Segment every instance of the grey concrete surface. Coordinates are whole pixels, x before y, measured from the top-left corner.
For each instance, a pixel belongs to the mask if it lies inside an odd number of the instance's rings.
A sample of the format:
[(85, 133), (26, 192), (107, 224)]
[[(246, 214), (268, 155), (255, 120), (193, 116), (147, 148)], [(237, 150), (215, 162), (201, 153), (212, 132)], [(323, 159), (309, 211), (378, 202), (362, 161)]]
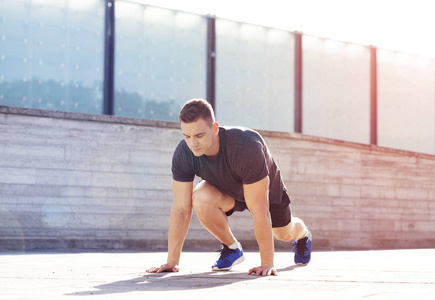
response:
[(294, 266), (292, 252), (276, 252), (275, 265), (278, 271), (278, 276), (262, 277), (247, 275), (247, 271), (259, 263), (259, 252), (245, 252), (246, 261), (227, 272), (212, 272), (210, 268), (218, 254), (213, 252), (183, 252), (179, 273), (149, 274), (145, 272), (147, 268), (158, 265), (166, 260), (166, 252), (60, 252), (0, 253), (0, 299), (81, 299), (89, 297), (94, 299), (252, 299), (429, 299), (435, 299), (435, 249), (411, 250), (353, 251), (313, 252), (311, 264), (304, 266)]
[[(0, 106), (0, 249), (66, 249), (75, 248), (98, 249), (162, 249), (166, 247), (172, 201), (171, 180), (171, 164), (173, 151), (182, 138), (178, 122), (169, 122), (112, 116)], [(313, 247), (317, 249), (435, 248), (435, 155), (418, 153), (295, 133), (260, 131), (279, 166), (291, 199), (293, 216), (302, 218), (313, 234)], [(252, 216), (248, 211), (229, 217), (234, 234), (246, 249), (247, 241), (256, 245)], [(219, 244), (194, 214), (185, 245), (192, 247)]]

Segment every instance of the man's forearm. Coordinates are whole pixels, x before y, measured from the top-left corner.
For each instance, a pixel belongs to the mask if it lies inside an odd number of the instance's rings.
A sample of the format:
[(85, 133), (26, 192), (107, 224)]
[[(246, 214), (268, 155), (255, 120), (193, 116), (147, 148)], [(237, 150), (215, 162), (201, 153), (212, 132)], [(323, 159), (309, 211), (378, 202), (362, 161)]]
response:
[(273, 266), (274, 256), (274, 247), (271, 220), (269, 210), (268, 193), (269, 181), (269, 177), (267, 176), (256, 183), (244, 185), (244, 192), (246, 203), (253, 217), (254, 223), (254, 229), (256, 237), (260, 250), (261, 262), (262, 266), (266, 265)]
[(272, 230), (270, 218), (269, 213), (265, 214), (259, 214), (258, 216), (254, 216), (254, 229), (256, 237), (260, 252), (261, 262), (262, 266), (266, 265), (274, 267), (274, 246)]
[(170, 223), (168, 237), (168, 262), (175, 262), (178, 266), (181, 252), (184, 242), (185, 238), (187, 234), (191, 218), (191, 212), (186, 214), (184, 213), (172, 210), (171, 213)]

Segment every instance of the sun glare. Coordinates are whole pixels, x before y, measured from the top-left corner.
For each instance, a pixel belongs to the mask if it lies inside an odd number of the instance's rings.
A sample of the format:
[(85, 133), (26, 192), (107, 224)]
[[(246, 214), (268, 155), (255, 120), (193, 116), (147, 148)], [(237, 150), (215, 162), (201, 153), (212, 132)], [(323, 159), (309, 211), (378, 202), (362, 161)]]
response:
[(435, 57), (435, 42), (433, 38), (435, 31), (435, 19), (432, 15), (433, 0), (309, 0), (305, 1), (295, 0), (269, 0), (265, 1), (237, 0), (204, 1), (188, 0), (137, 0), (135, 1), (162, 7), (205, 15), (210, 14), (222, 18), (292, 31), (300, 31), (306, 34), (365, 45), (374, 45), (380, 48), (420, 55)]

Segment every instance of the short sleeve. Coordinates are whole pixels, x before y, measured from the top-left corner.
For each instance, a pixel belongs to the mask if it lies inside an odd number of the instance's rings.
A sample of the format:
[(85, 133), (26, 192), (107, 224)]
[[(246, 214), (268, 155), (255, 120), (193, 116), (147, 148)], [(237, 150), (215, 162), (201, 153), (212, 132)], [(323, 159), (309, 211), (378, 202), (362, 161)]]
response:
[(257, 141), (246, 144), (242, 149), (241, 147), (238, 158), (236, 164), (239, 175), (241, 177), (243, 184), (251, 184), (259, 181), (266, 177), (269, 173), (268, 167), (264, 151), (264, 146), (260, 142)]
[(183, 139), (179, 144), (174, 152), (172, 160), (172, 176), (175, 181), (184, 182), (190, 182), (194, 180), (195, 176), (194, 163), (193, 158), (191, 153)]

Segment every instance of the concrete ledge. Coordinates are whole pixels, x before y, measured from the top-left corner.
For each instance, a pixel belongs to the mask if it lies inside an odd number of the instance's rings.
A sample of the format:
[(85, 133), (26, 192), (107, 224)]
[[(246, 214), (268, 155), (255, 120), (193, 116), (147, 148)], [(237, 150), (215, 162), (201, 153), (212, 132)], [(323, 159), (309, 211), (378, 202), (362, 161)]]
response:
[[(100, 122), (116, 124), (121, 124), (141, 126), (161, 127), (168, 128), (180, 128), (179, 123), (178, 122), (144, 119), (119, 116), (115, 116), (99, 114), (92, 114), (73, 112), (47, 110), (28, 108), (4, 106), (0, 106), (0, 113), (9, 114), (54, 118), (59, 119)], [(435, 153), (434, 155), (403, 150), (390, 148), (374, 145), (351, 142), (303, 134), (262, 130), (257, 129), (264, 137), (268, 137), (286, 139), (292, 139), (303, 140), (318, 143), (332, 144), (341, 146), (374, 151), (379, 151), (401, 155), (420, 157), (435, 158)]]
[(180, 128), (178, 122), (173, 122), (157, 120), (144, 119), (98, 114), (91, 114), (74, 112), (58, 111), (47, 110), (28, 108), (14, 107), (4, 106), (0, 106), (0, 113), (7, 114), (23, 115), (27, 116), (42, 117), (71, 120), (100, 122), (116, 124), (121, 124), (141, 126), (166, 127), (167, 128)]

